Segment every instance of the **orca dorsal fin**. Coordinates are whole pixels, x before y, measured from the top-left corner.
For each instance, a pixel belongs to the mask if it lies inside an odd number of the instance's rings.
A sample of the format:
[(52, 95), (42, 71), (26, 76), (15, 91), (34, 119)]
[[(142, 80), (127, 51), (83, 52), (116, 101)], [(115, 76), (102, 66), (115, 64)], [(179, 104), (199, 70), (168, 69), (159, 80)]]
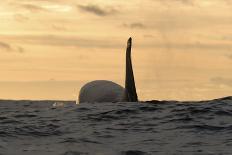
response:
[(137, 102), (138, 100), (136, 89), (134, 78), (132, 63), (131, 58), (131, 50), (132, 44), (132, 40), (131, 36), (128, 40), (127, 44), (126, 55), (126, 73), (125, 86), (127, 98), (128, 101), (133, 102)]

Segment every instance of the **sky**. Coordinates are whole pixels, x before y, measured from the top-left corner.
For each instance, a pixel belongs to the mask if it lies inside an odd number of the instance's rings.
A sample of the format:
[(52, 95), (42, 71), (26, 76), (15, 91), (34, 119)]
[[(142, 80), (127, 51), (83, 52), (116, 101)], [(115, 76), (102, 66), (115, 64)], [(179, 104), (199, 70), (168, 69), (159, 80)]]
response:
[(79, 90), (84, 83), (98, 79), (104, 79), (114, 81), (124, 86), (125, 74), (125, 54), (126, 42), (129, 37), (133, 37), (132, 58), (137, 92), (140, 100), (203, 100), (232, 95), (232, 11), (232, 1), (227, 0), (113, 0), (31, 0), (1, 0), (0, 9), (0, 99), (63, 99), (72, 100), (77, 98)]

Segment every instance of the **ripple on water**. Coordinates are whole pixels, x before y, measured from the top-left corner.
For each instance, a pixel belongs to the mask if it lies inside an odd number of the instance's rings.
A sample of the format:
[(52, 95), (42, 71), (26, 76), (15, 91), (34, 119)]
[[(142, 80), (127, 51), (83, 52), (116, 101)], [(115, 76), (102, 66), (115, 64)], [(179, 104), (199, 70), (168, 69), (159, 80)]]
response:
[[(52, 107), (53, 101), (10, 101), (3, 103), (5, 101), (0, 101), (0, 152), (6, 155), (26, 154), (79, 155), (96, 154), (101, 151), (101, 155), (138, 155), (161, 154), (209, 154), (210, 151), (216, 154), (231, 154), (232, 150), (232, 142), (231, 138), (232, 128), (232, 97), (226, 98), (208, 101), (196, 102), (152, 101), (145, 103), (89, 103), (77, 105), (70, 102), (63, 102), (65, 106)], [(35, 149), (25, 149), (25, 146), (29, 148), (37, 148)], [(4, 138), (7, 142), (3, 143)]]
[(88, 153), (81, 152), (75, 151), (68, 151), (62, 154), (63, 155), (88, 155)]
[(122, 150), (121, 155), (150, 155), (147, 153), (142, 151), (134, 150), (130, 150), (126, 151), (123, 151)]

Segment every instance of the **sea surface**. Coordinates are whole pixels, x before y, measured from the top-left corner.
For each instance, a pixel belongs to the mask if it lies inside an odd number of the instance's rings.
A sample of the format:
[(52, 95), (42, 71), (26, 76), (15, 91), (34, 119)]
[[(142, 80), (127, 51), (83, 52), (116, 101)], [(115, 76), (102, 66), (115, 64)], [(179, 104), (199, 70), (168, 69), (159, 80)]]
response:
[(232, 154), (232, 97), (227, 97), (208, 101), (194, 102), (160, 101), (151, 101), (136, 103), (93, 103), (77, 104), (73, 101), (22, 101), (0, 100), (0, 155), (154, 155), (164, 155), (168, 154), (179, 155), (193, 154), (194, 155), (228, 155)]

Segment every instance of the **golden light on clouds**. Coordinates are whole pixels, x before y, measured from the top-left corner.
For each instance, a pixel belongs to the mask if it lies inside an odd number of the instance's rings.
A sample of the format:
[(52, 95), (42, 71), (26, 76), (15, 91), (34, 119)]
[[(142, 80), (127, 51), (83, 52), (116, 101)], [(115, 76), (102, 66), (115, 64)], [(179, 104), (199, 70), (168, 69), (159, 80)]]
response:
[[(68, 1), (58, 0), (3, 0), (0, 7), (0, 60), (1, 80), (0, 98), (23, 99), (74, 99), (81, 85), (88, 81), (98, 79), (105, 79), (115, 81), (123, 85), (125, 69), (125, 48), (127, 37), (133, 36), (133, 63), (138, 94), (141, 100), (158, 99), (198, 100), (208, 99), (231, 95), (232, 89), (232, 29), (232, 4), (230, 0), (135, 0), (131, 1), (115, 0), (108, 1), (98, 0), (77, 1), (73, 0)], [(24, 88), (20, 87), (23, 81)], [(45, 93), (38, 94), (41, 90)]]

